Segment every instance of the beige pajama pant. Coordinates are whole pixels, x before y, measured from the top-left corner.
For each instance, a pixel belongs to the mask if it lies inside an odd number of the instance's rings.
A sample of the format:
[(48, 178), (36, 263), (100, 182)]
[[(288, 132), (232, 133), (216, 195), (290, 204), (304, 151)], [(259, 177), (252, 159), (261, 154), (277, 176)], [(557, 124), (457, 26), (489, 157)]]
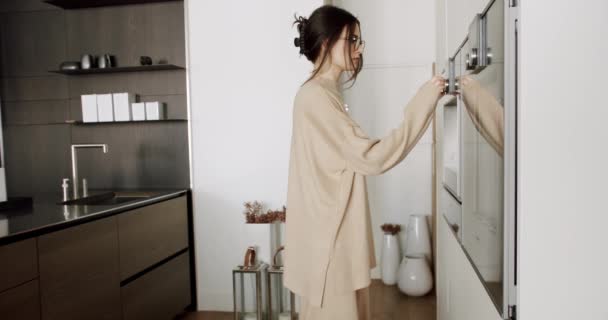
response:
[(301, 298), (301, 308), (299, 320), (371, 320), (371, 313), (369, 287), (339, 296), (325, 295), (324, 302), (322, 307), (311, 306), (305, 296)]

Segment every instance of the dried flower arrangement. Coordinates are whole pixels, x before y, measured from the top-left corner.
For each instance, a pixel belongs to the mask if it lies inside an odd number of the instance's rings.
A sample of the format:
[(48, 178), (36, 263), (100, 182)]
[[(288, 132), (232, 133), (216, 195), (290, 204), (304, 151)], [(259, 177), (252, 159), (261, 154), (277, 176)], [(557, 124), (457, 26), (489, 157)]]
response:
[(389, 234), (394, 235), (398, 234), (401, 230), (401, 226), (397, 224), (390, 224), (384, 223), (386, 224), (381, 225), (381, 229), (383, 230), (385, 234)]
[(244, 212), (246, 219), (246, 223), (266, 223), (281, 222), (285, 222), (286, 218), (286, 208), (284, 205), (281, 210), (269, 210), (265, 213), (263, 213), (263, 207), (262, 203), (257, 201), (251, 202), (245, 202), (244, 205), (245, 209)]

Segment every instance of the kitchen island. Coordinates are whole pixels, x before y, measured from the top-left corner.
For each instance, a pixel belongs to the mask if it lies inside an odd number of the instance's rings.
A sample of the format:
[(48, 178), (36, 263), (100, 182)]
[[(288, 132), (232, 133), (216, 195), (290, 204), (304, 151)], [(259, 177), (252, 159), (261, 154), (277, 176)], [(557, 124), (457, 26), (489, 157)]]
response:
[(7, 319), (168, 319), (193, 306), (194, 296), (194, 280), (192, 223), (189, 189), (175, 190), (133, 191), (94, 191), (87, 199), (62, 203), (58, 194), (35, 195), (32, 206), (0, 212), (0, 314)]

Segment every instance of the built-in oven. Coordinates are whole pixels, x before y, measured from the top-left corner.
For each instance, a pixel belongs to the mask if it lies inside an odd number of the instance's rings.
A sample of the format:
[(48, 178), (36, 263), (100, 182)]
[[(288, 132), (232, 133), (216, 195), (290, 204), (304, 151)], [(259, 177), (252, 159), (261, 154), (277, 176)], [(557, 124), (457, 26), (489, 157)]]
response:
[(509, 318), (515, 299), (516, 274), (515, 270), (516, 244), (515, 212), (516, 142), (515, 130), (516, 120), (516, 74), (516, 37), (511, 12), (512, 1), (494, 0), (470, 23), (469, 34), (449, 60), (447, 90), (455, 97), (443, 106), (443, 186), (452, 199), (444, 200), (444, 207), (453, 206), (454, 200), (460, 204), (459, 217), (455, 217), (453, 213), (445, 217), (451, 225), (457, 225), (457, 235), (466, 254), (503, 318)]

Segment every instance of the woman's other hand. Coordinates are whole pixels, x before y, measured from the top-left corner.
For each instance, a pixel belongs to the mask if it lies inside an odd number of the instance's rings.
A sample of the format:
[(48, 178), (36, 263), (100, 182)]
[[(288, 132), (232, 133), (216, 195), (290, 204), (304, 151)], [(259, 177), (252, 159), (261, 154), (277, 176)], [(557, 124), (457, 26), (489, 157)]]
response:
[(437, 88), (441, 96), (442, 94), (443, 96), (445, 89), (445, 87), (446, 79), (438, 75), (436, 76), (435, 76), (428, 82)]

